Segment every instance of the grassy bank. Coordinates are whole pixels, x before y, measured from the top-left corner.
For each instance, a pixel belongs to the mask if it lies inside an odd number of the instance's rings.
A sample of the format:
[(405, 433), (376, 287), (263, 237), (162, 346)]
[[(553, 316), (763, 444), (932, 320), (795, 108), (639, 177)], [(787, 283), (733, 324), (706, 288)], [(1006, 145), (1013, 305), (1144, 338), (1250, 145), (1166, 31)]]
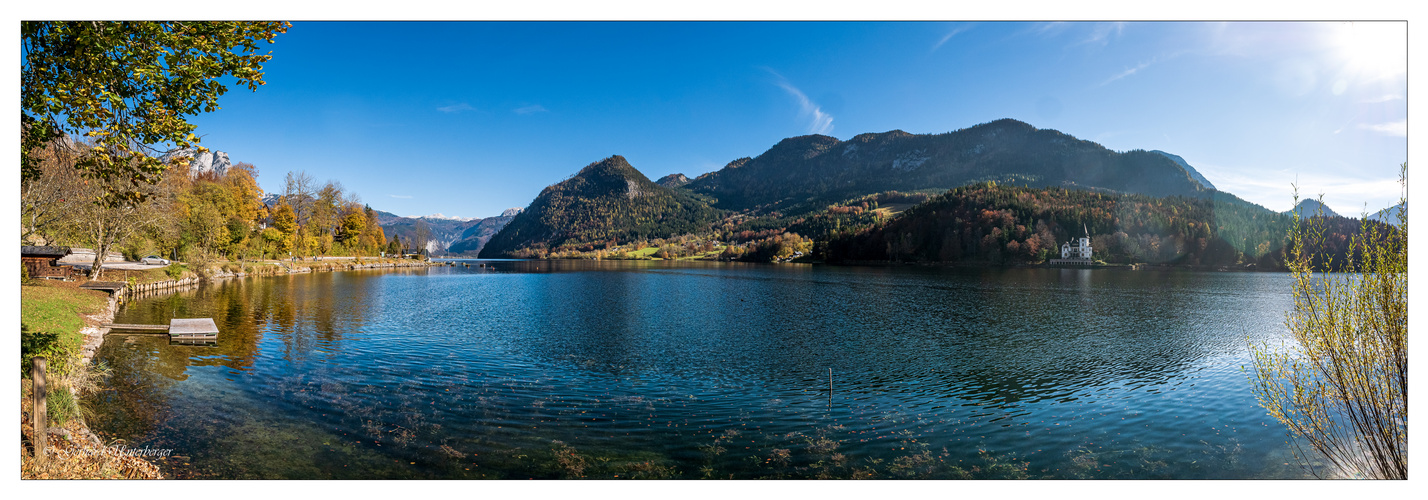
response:
[(109, 297), (104, 292), (82, 289), (74, 282), (41, 281), (36, 284), (21, 287), (21, 377), (28, 377), (30, 358), (37, 356), (46, 356), (50, 373), (67, 373), (78, 358), (84, 340), (81, 331), (87, 324), (84, 316), (104, 312)]
[[(102, 375), (103, 367), (94, 367), (84, 362), (81, 353), (85, 338), (82, 330), (95, 322), (85, 317), (104, 313), (109, 305), (108, 295), (103, 292), (78, 288), (78, 282), (38, 281), (21, 287), (21, 443), (22, 479), (50, 479), (159, 478), (158, 468), (144, 460), (124, 455), (118, 449), (104, 446), (92, 438), (81, 415), (77, 397), (94, 386), (95, 378)], [(34, 460), (32, 445), (38, 437), (33, 434), (30, 370), (31, 357), (44, 356), (47, 360), (47, 425), (54, 431), (45, 437), (50, 453), (50, 459), (41, 464)]]

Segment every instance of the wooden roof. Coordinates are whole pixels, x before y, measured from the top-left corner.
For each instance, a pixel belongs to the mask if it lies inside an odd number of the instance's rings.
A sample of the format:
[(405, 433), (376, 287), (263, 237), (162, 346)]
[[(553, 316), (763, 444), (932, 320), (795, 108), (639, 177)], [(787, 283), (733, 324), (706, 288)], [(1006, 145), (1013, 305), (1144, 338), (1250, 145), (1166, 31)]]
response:
[(61, 257), (71, 254), (70, 247), (49, 246), (21, 246), (21, 257)]

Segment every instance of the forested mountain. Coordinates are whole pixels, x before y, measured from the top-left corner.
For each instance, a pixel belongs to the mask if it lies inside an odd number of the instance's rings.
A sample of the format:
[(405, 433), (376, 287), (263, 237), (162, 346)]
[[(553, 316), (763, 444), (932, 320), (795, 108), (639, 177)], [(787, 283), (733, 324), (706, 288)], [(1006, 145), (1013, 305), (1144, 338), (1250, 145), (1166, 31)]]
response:
[(1222, 192), (1200, 197), (1176, 196), (1161, 198), (1130, 194), (1114, 194), (1054, 188), (1038, 189), (985, 183), (957, 188), (908, 209), (895, 218), (859, 231), (838, 235), (829, 241), (825, 258), (831, 261), (877, 260), (942, 262), (981, 261), (994, 263), (1037, 262), (1059, 257), (1060, 245), (1089, 231), (1096, 258), (1111, 262), (1141, 262), (1198, 265), (1229, 265), (1239, 263), (1279, 264), (1291, 218)]
[(1160, 154), (1169, 158), (1184, 169), (1192, 179), (1198, 182), (1204, 187), (1211, 190), (1217, 189), (1211, 183), (1181, 157), (1173, 154), (1158, 150), (1152, 150), (1153, 153)]
[(661, 238), (682, 234), (705, 232), (721, 215), (706, 201), (682, 189), (671, 189), (655, 184), (618, 155), (589, 165), (570, 178), (545, 188), (526, 210), (517, 215), (498, 233), (490, 239), (480, 253), (483, 258), (510, 256), (543, 256), (550, 251), (564, 248), (586, 250), (638, 240)]
[[(996, 264), (1039, 262), (1058, 257), (1061, 243), (1089, 231), (1097, 258), (1109, 262), (1140, 262), (1211, 266), (1247, 264), (1281, 268), (1292, 217), (1218, 191), (1181, 157), (1158, 151), (1115, 152), (1053, 130), (1040, 130), (1017, 120), (1001, 120), (945, 134), (915, 135), (900, 131), (859, 135), (847, 141), (820, 135), (787, 138), (757, 157), (737, 159), (722, 169), (692, 179), (676, 173), (652, 182), (617, 155), (587, 166), (571, 178), (546, 188), (527, 209), (489, 239), (480, 257), (632, 258), (640, 250), (658, 246), (662, 255), (745, 260), (823, 259), (832, 262), (866, 261), (981, 262)], [(1327, 246), (1336, 252), (1356, 228), (1329, 211)], [(653, 257), (648, 250), (634, 258)]]
[(1153, 196), (1201, 196), (1210, 191), (1184, 167), (1165, 155), (1139, 150), (1117, 153), (1094, 143), (1011, 119), (1003, 119), (944, 134), (912, 134), (898, 130), (857, 135), (847, 142), (818, 134), (785, 139), (756, 158), (736, 160), (718, 171), (700, 176), (684, 187), (716, 199), (716, 206), (723, 209), (814, 210), (836, 201), (878, 192), (947, 189), (987, 180), (1034, 187), (1048, 186), (1143, 194)]
[(1300, 217), (1303, 218), (1318, 216), (1332, 217), (1339, 217), (1341, 216), (1327, 206), (1314, 199), (1310, 198), (1301, 200), (1293, 209), (1282, 213), (1291, 216), (1295, 213), (1299, 213)]

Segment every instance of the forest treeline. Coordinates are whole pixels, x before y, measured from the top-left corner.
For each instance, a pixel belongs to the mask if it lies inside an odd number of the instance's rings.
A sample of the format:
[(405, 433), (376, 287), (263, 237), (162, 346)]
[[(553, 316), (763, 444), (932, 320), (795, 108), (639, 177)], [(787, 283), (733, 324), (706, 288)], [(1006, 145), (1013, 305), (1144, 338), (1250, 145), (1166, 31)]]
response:
[(102, 272), (101, 256), (116, 250), (132, 261), (150, 254), (190, 262), (298, 257), (322, 255), (367, 256), (394, 249), (379, 226), (376, 213), (335, 180), (320, 184), (303, 171), (287, 174), (282, 192), (267, 197), (258, 184), (258, 167), (239, 162), (223, 172), (191, 171), (186, 157), (175, 158), (154, 184), (133, 182), (123, 187), (137, 194), (129, 199), (105, 200), (104, 193), (115, 190), (110, 184), (124, 181), (83, 177), (74, 166), (94, 151), (95, 145), (60, 137), (31, 152), (39, 174), (22, 180), (21, 205), (22, 243), (95, 248), (98, 268)]
[[(1090, 236), (1094, 260), (1114, 264), (1148, 263), (1180, 266), (1235, 267), (1283, 271), (1294, 215), (1279, 214), (1221, 191), (1195, 196), (1156, 197), (1054, 187), (1034, 188), (985, 182), (934, 193), (890, 191), (861, 196), (796, 216), (786, 216), (777, 211), (756, 215), (748, 211), (723, 213), (723, 218), (680, 235), (651, 239), (631, 238), (557, 247), (526, 247), (518, 257), (605, 259), (641, 258), (727, 260), (760, 262), (781, 261), (966, 263), (988, 265), (1042, 264), (1060, 256), (1060, 246), (1076, 237)], [(1350, 240), (1369, 223), (1388, 235), (1394, 230), (1390, 225), (1335, 216), (1315, 218), (1324, 232), (1311, 249), (1323, 262), (1346, 263)]]
[[(1283, 269), (1289, 231), (1295, 221), (1292, 216), (1276, 213), (1222, 192), (1197, 197), (1175, 196), (1160, 198), (1131, 194), (1115, 194), (1058, 188), (1031, 188), (984, 183), (956, 188), (917, 205), (895, 217), (852, 231), (843, 231), (830, 237), (822, 257), (831, 262), (862, 261), (943, 262), (971, 261), (998, 264), (1037, 263), (1060, 257), (1060, 244), (1089, 234), (1096, 259), (1109, 263), (1158, 263), (1197, 266), (1251, 265), (1268, 269)], [(1341, 258), (1349, 251), (1348, 242), (1360, 229), (1360, 221), (1339, 217), (1325, 217), (1321, 253)]]

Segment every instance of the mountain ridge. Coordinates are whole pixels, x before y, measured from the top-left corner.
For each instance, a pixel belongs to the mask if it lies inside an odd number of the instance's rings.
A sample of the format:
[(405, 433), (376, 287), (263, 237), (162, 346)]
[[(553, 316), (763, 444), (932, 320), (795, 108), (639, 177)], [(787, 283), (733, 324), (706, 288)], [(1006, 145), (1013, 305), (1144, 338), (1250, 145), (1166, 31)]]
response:
[(720, 170), (699, 176), (684, 188), (715, 198), (718, 209), (740, 210), (772, 205), (787, 206), (804, 200), (831, 201), (882, 191), (942, 190), (986, 180), (1032, 186), (1058, 186), (1076, 189), (1097, 189), (1154, 196), (1203, 195), (1210, 189), (1192, 176), (1190, 171), (1165, 155), (1139, 150), (1116, 152), (1052, 129), (1041, 129), (1013, 119), (1002, 119), (943, 134), (913, 134), (900, 130), (860, 134), (846, 141), (818, 134), (785, 138), (757, 157), (733, 161)]
[(1181, 157), (1177, 155), (1158, 150), (1152, 150), (1151, 152), (1163, 155), (1170, 159), (1180, 166), (1189, 174), (1191, 178), (1210, 190), (1215, 190), (1217, 189), (1192, 166)]

